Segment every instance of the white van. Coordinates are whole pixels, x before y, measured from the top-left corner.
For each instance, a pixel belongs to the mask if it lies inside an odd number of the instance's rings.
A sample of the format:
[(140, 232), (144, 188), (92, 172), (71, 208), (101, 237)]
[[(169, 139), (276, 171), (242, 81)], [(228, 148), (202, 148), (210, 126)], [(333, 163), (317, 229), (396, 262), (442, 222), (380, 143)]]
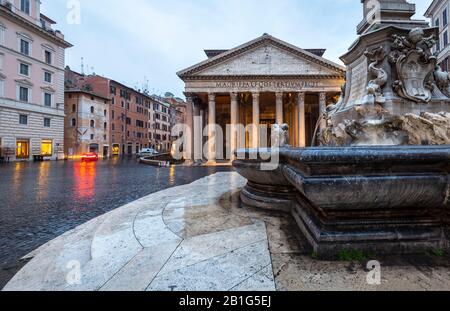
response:
[(158, 153), (157, 151), (152, 148), (145, 148), (141, 149), (139, 153), (136, 155), (139, 157), (143, 157), (157, 155)]

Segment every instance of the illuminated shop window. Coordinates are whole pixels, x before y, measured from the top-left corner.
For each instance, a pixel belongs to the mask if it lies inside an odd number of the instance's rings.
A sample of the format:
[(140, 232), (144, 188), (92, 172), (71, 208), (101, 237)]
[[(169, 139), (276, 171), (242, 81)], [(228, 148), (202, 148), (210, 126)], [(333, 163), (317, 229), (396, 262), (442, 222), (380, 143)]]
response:
[(16, 158), (22, 159), (26, 159), (29, 158), (29, 141), (22, 140), (18, 140), (16, 143)]
[(52, 141), (50, 140), (43, 140), (41, 143), (41, 155), (44, 156), (52, 156)]

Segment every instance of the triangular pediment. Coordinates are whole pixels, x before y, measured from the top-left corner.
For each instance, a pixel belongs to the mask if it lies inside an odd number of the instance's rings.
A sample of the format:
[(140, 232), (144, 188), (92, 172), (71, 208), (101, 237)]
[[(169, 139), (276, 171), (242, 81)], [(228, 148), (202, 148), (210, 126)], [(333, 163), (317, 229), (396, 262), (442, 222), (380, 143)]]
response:
[(231, 50), (227, 51), (189, 68), (178, 73), (181, 78), (198, 77), (227, 76), (325, 76), (337, 75), (341, 76), (345, 73), (345, 68), (317, 55), (294, 46), (268, 35), (266, 35)]
[(45, 91), (52, 93), (55, 93), (56, 91), (55, 89), (49, 86), (45, 86), (47, 87), (41, 87), (42, 90)]
[(19, 84), (30, 87), (33, 87), (33, 83), (26, 79), (16, 79), (15, 81)]

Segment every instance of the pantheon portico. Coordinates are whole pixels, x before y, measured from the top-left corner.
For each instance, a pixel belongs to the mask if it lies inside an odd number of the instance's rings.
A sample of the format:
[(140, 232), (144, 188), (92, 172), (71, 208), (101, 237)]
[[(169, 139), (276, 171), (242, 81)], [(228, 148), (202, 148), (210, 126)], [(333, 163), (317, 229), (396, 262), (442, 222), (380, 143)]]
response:
[[(211, 141), (216, 141), (216, 146), (210, 144), (207, 159), (215, 161), (217, 144), (223, 144), (224, 158), (229, 160), (233, 151), (241, 147), (270, 146), (270, 127), (276, 123), (289, 125), (290, 145), (297, 147), (310, 146), (313, 140), (313, 134), (321, 112), (339, 96), (344, 82), (345, 68), (322, 57), (325, 50), (319, 49), (301, 49), (264, 33), (263, 36), (230, 50), (206, 50), (207, 60), (179, 72), (178, 76), (185, 82), (185, 93), (187, 100), (187, 124), (191, 130), (186, 143), (187, 157), (197, 161), (203, 161), (202, 150), (209, 136)], [(222, 129), (224, 138), (222, 143), (212, 128), (202, 131), (209, 124), (218, 124)], [(257, 124), (263, 127), (243, 133), (237, 130), (238, 126), (247, 127)], [(267, 126), (266, 136), (259, 132)]]

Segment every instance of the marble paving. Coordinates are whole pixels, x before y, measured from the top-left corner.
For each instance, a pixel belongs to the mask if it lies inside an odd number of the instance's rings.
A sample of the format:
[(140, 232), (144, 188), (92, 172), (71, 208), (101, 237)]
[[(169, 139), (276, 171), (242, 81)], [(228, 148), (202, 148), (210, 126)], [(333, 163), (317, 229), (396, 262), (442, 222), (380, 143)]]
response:
[(382, 280), (380, 285), (368, 285), (366, 279), (368, 273), (363, 263), (329, 262), (314, 259), (308, 245), (288, 214), (266, 212), (242, 206), (239, 200), (239, 191), (247, 182), (236, 173), (218, 173), (187, 185), (169, 189), (145, 197), (95, 219), (49, 242), (27, 256), (31, 260), (7, 285), (3, 290), (60, 291), (217, 291), (367, 290), (450, 290), (450, 264), (448, 258), (427, 258), (422, 261), (394, 258), (381, 260), (382, 268)]

